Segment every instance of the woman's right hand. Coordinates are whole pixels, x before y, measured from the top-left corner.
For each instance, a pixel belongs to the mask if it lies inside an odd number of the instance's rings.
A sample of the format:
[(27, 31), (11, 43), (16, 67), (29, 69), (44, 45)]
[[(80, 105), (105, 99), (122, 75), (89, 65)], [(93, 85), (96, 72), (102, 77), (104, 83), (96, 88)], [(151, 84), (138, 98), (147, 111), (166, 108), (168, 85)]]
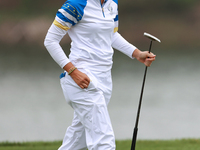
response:
[[(88, 87), (89, 83), (90, 83), (90, 79), (86, 74), (82, 72), (77, 69), (76, 69), (70, 73), (70, 75), (75, 82), (79, 87), (83, 89)], [(70, 62), (64, 66), (63, 69), (67, 71), (68, 73), (72, 67), (73, 69), (74, 67), (74, 65)]]
[(82, 88), (82, 89), (87, 88), (90, 82), (90, 78), (84, 73), (83, 73), (77, 69), (75, 69), (70, 75), (75, 82), (76, 82), (78, 86)]

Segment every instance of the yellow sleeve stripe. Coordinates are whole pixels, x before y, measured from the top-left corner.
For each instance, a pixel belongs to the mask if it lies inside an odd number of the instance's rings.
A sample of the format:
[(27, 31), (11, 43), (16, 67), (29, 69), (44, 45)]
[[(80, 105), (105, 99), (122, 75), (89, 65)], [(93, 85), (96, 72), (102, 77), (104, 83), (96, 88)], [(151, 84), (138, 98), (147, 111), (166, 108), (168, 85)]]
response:
[(69, 28), (70, 27), (64, 26), (60, 23), (58, 21), (54, 20), (53, 24), (62, 29), (67, 31)]
[(114, 29), (114, 33), (118, 31), (118, 27), (115, 27)]

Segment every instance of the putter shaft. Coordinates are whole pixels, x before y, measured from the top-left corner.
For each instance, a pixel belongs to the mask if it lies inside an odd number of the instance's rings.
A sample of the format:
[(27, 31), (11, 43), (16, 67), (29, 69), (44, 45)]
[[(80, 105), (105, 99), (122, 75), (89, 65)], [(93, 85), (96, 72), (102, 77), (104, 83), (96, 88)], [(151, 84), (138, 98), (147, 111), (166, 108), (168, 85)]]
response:
[[(143, 82), (141, 90), (140, 98), (138, 108), (137, 114), (136, 121), (134, 129), (132, 141), (131, 150), (135, 150), (136, 142), (137, 138), (138, 126), (140, 114), (141, 107), (143, 94), (144, 90), (145, 80), (146, 80), (147, 68), (148, 68), (146, 65), (145, 70), (144, 77), (143, 78)], [(149, 54), (151, 52), (152, 42), (152, 41), (151, 39), (149, 50)]]

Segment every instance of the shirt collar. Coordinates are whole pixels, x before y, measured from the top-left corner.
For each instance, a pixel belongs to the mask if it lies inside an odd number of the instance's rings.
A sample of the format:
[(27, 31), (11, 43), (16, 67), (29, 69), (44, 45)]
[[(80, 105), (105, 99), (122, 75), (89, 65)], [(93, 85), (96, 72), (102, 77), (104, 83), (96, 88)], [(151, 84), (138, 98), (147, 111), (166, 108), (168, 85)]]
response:
[(105, 4), (105, 3), (109, 0), (104, 0), (104, 3), (101, 5), (104, 6)]
[(109, 0), (104, 0), (104, 4), (105, 3)]

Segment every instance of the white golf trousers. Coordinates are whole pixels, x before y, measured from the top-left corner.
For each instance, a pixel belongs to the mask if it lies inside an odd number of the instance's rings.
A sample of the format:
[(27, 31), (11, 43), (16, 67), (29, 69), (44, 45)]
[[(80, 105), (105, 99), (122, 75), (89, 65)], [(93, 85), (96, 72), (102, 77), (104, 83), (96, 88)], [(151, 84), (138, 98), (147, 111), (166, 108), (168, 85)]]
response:
[(61, 146), (58, 150), (115, 150), (115, 139), (107, 107), (108, 104), (111, 97), (112, 85), (111, 72), (92, 72), (88, 70), (78, 69), (87, 74), (91, 81), (87, 89), (81, 89), (74, 81), (70, 76), (66, 74), (63, 78), (60, 79), (62, 89), (66, 100), (69, 104), (74, 110), (74, 116), (71, 127), (70, 125), (67, 130)]

